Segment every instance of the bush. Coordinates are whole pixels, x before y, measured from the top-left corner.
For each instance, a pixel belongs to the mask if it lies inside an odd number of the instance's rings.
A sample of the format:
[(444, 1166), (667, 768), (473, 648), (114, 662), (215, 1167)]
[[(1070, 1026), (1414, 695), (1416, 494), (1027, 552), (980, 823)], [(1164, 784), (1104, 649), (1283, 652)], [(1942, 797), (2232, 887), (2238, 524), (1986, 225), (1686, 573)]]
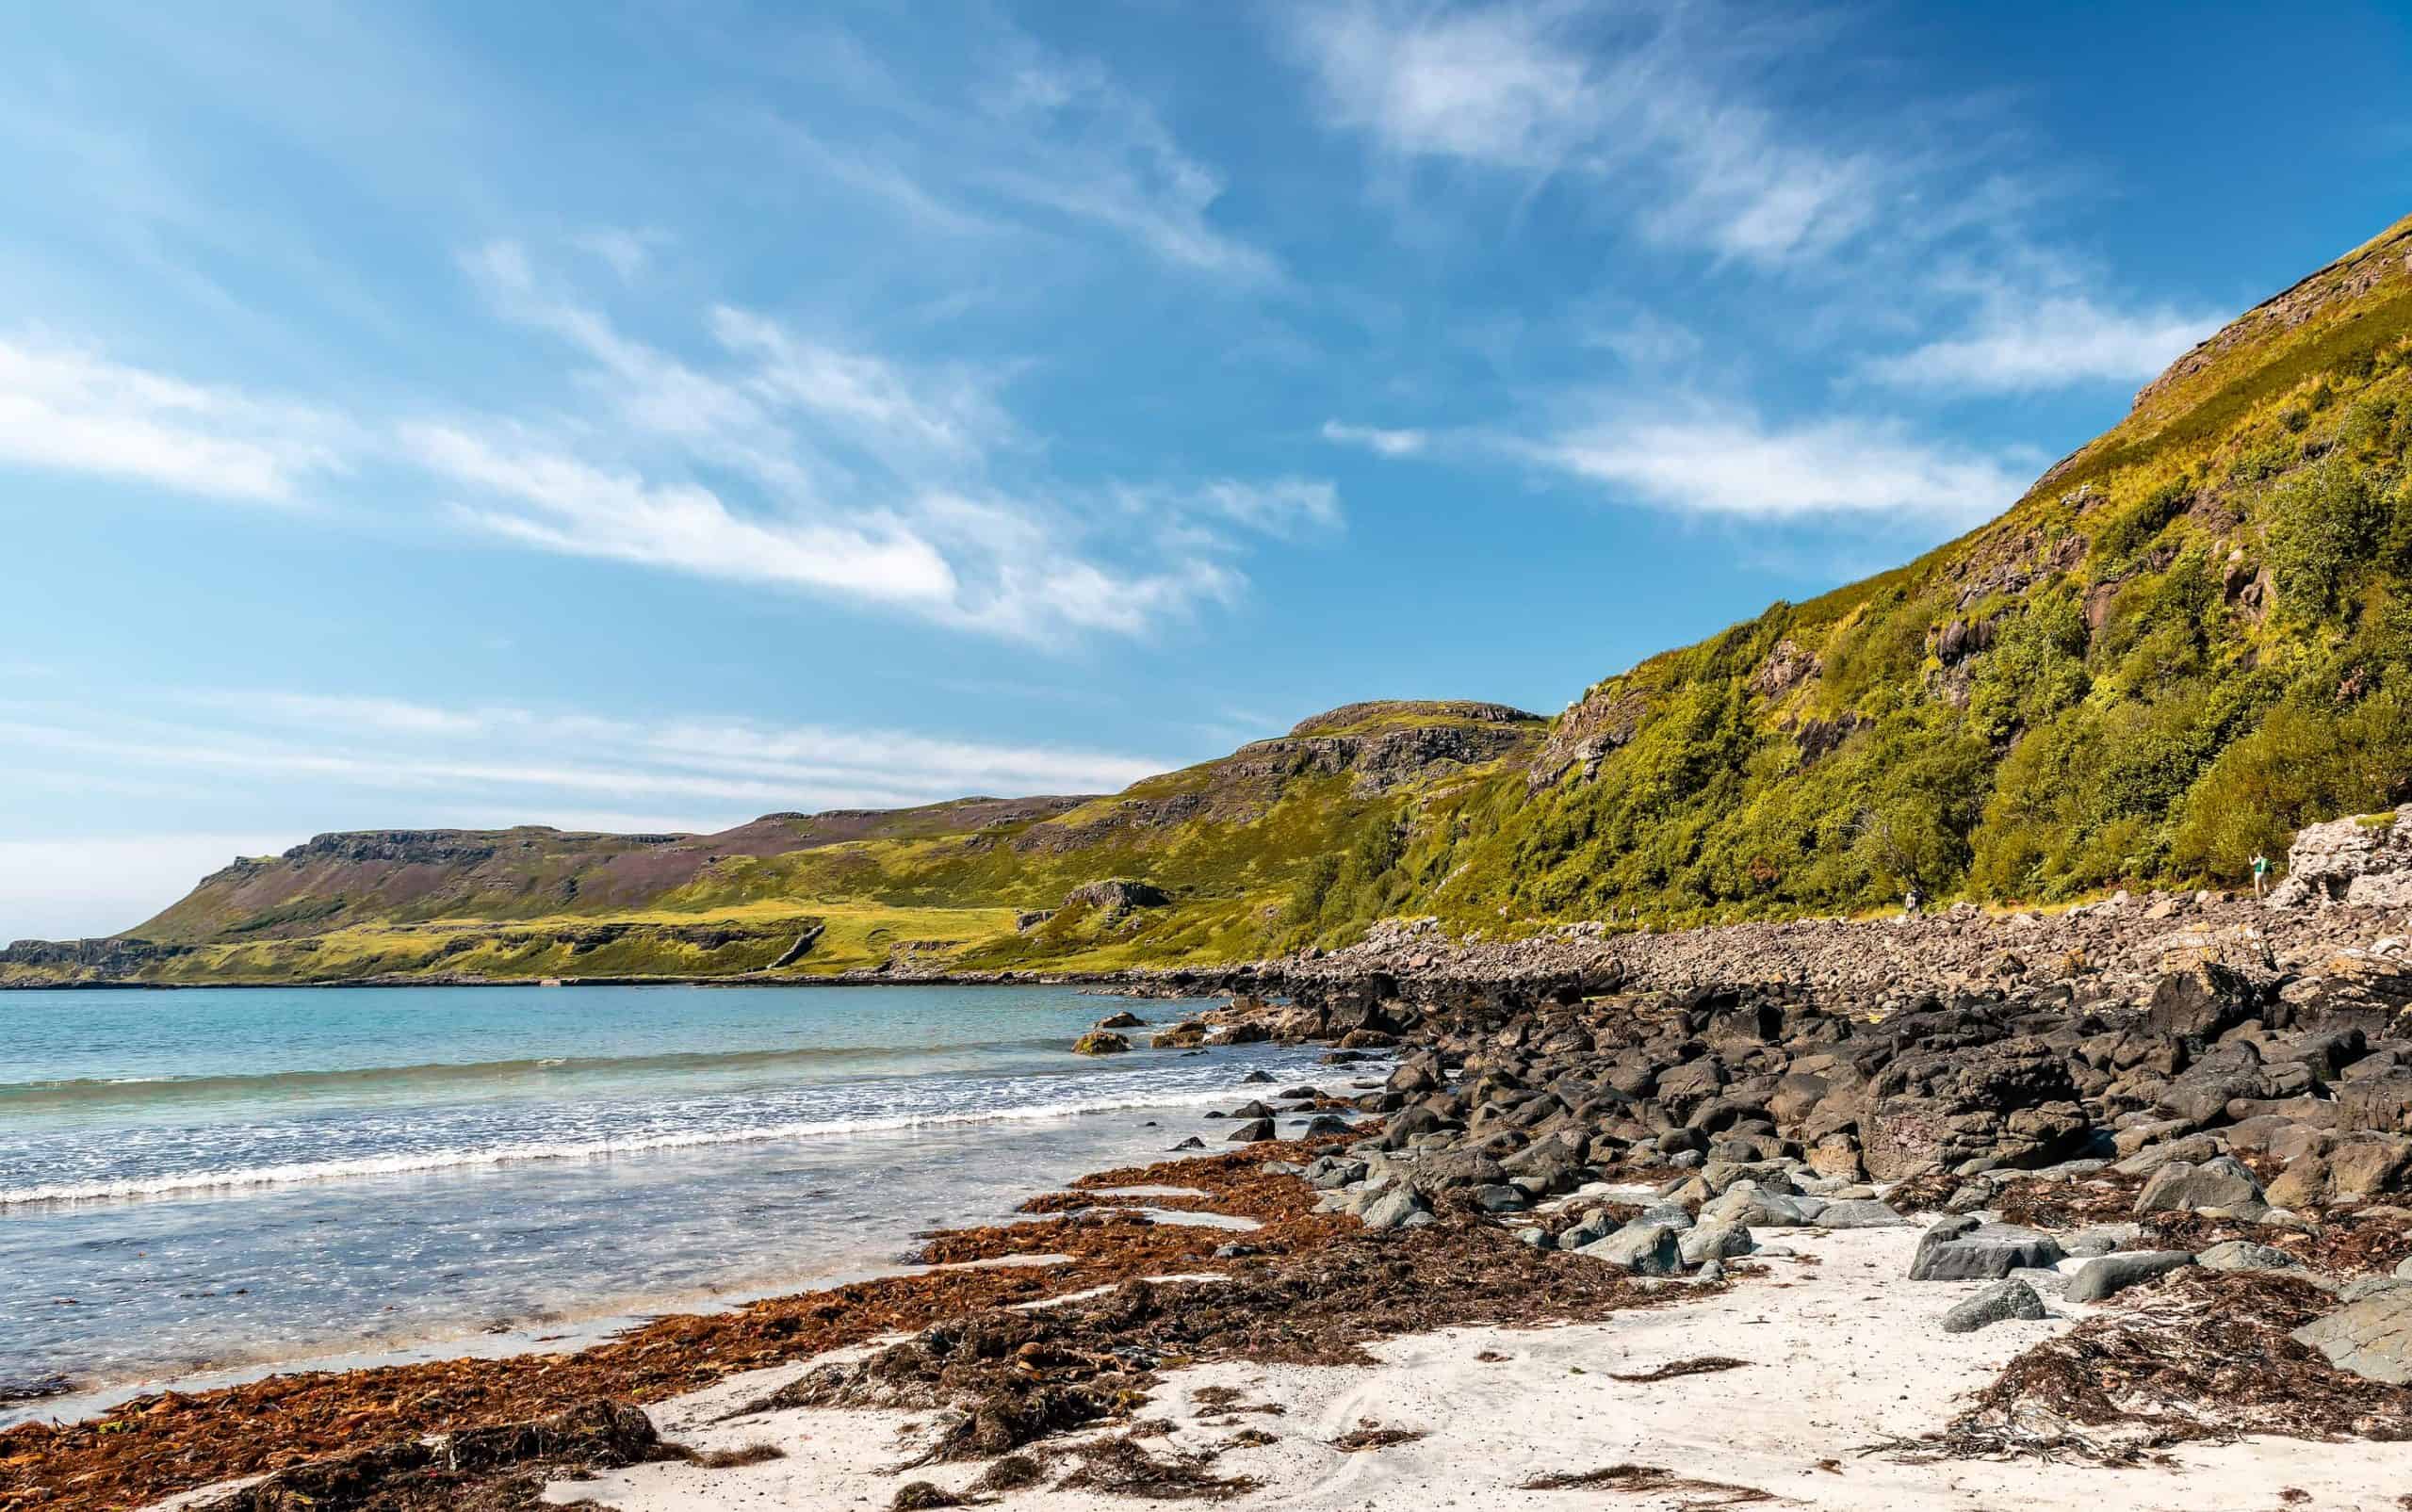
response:
[(2268, 560), (2281, 605), (2298, 618), (2322, 618), (2335, 610), (2349, 580), (2365, 561), (2374, 556), (2380, 536), (2391, 524), (2391, 514), (2373, 493), (2368, 473), (2334, 458), (2285, 476), (2266, 492), (2260, 504)]

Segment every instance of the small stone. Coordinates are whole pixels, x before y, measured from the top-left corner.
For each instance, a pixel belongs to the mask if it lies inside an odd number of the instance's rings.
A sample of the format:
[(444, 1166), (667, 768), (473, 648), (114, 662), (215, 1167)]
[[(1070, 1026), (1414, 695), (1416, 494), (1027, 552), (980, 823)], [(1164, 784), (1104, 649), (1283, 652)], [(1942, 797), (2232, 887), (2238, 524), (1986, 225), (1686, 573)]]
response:
[(2047, 1316), (2042, 1299), (2031, 1286), (2020, 1278), (2006, 1278), (1956, 1304), (1943, 1315), (1941, 1325), (1945, 1333), (1971, 1333), (1996, 1323), (2013, 1319), (2039, 1320)]
[(2063, 1248), (2069, 1257), (2093, 1258), (2110, 1254), (2135, 1236), (2137, 1229), (2135, 1225), (2094, 1226), (2080, 1230), (2063, 1242)]
[(1522, 1211), (1530, 1204), (1524, 1191), (1512, 1185), (1484, 1185), (1475, 1189), (1473, 1195), (1476, 1208), (1485, 1212), (1493, 1213)]

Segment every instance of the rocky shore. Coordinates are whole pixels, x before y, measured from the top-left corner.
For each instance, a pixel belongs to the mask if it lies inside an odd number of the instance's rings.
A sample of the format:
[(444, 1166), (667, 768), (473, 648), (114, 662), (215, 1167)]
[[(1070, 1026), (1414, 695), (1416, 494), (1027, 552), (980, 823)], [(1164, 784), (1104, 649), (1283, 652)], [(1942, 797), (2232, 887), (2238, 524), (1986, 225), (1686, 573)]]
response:
[[(1032, 1222), (926, 1235), (915, 1274), (654, 1325), (578, 1354), (392, 1367), (139, 1400), (91, 1422), (0, 1433), (0, 1508), (124, 1508), (220, 1486), (195, 1504), (241, 1511), (523, 1506), (577, 1498), (644, 1512), (813, 1504), (1100, 1506), (1134, 1496), (1311, 1507), (1445, 1495), (1464, 1506), (1516, 1506), (1553, 1490), (1874, 1508), (2078, 1494), (2101, 1505), (2387, 1505), (2412, 1478), (2412, 966), (2400, 912), (2345, 884), (2272, 907), (2207, 898), (2127, 900), (2048, 919), (1958, 913), (1885, 923), (1745, 926), (1637, 954), (1648, 937), (1584, 928), (1511, 945), (1445, 945), (1410, 925), (1348, 951), (1234, 972), (1230, 1004), (1172, 1024), (1107, 1015), (1090, 1051), (1276, 1039), (1329, 1043), (1329, 1076), (1214, 1111), (1188, 1159), (1097, 1176), (1027, 1203)], [(2388, 837), (2335, 848), (2369, 877)]]

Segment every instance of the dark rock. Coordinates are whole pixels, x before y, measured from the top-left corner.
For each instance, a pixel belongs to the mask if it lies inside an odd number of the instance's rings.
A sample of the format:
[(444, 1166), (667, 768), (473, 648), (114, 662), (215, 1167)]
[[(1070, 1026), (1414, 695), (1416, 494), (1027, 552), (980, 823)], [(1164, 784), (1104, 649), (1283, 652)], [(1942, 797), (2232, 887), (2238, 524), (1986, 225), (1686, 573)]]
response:
[(2251, 984), (2239, 972), (2226, 966), (2206, 960), (2186, 970), (2166, 975), (2157, 984), (2145, 1016), (2145, 1026), (2156, 1035), (2208, 1041), (2251, 1018), (2255, 997)]
[(1225, 1143), (1251, 1143), (1271, 1141), (1277, 1137), (1273, 1119), (1267, 1117), (1258, 1117), (1244, 1123), (1225, 1136)]
[(1980, 1223), (1972, 1216), (1954, 1216), (1938, 1221), (1921, 1237), (1909, 1276), (1915, 1280), (2004, 1279), (2013, 1269), (2050, 1268), (2065, 1258), (2060, 1244), (2048, 1234), (2016, 1226)]
[(2128, 1288), (2196, 1263), (2194, 1255), (2181, 1250), (2123, 1251), (2088, 1260), (2075, 1272), (2065, 1294), (2069, 1302), (2098, 1302)]

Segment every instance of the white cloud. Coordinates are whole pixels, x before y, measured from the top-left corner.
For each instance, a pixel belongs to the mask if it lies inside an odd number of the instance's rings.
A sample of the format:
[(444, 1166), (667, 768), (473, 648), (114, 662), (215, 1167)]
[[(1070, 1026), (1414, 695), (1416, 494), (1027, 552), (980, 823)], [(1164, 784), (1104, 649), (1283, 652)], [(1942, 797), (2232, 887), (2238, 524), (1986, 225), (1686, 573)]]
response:
[(1765, 519), (1892, 513), (1955, 523), (1979, 521), (2005, 508), (2022, 493), (2026, 481), (2010, 459), (1914, 439), (1895, 423), (1845, 417), (1776, 428), (1746, 415), (1739, 418), (1612, 419), (1517, 447), (1530, 460), (1577, 478), (1610, 487), (1642, 503), (1681, 512)]
[(1573, 171), (1618, 184), (1609, 193), (1651, 236), (1767, 266), (1823, 256), (1866, 232), (1904, 165), (1865, 152), (1829, 147), (1784, 126), (1726, 74), (1744, 72), (1767, 23), (1707, 8), (1603, 15), (1556, 4), (1510, 3), (1474, 7), (1409, 7), (1374, 0), (1334, 0), (1293, 11), (1293, 36), (1320, 87), (1327, 123), (1363, 134), (1398, 157), (1444, 159), (1540, 176)]
[(1683, 364), (1697, 356), (1703, 349), (1702, 337), (1688, 326), (1644, 309), (1620, 318), (1606, 319), (1582, 333), (1583, 345), (1610, 351), (1629, 366), (1638, 368), (1664, 368)]
[(1320, 430), (1324, 439), (1336, 444), (1361, 447), (1386, 458), (1404, 458), (1422, 452), (1430, 441), (1426, 431), (1415, 429), (1388, 429), (1349, 424), (1335, 420), (1327, 420)]
[(1989, 299), (1965, 334), (1930, 342), (1901, 354), (1869, 361), (1863, 371), (1879, 382), (1912, 388), (1941, 387), (1980, 392), (2033, 391), (2089, 382), (2141, 383), (2158, 375), (2170, 362), (2225, 323), (2217, 316), (2183, 314), (2165, 307), (2131, 312), (2107, 308), (2085, 295), (2059, 295), (2022, 300), (2005, 293)]
[(559, 822), (562, 811), (669, 803), (744, 805), (750, 810), (915, 805), (973, 794), (1113, 791), (1172, 765), (1163, 760), (1084, 748), (957, 740), (896, 730), (783, 724), (716, 713), (643, 718), (504, 706), (448, 707), (390, 697), (231, 689), (162, 691), (145, 707), (176, 704), (206, 713), (191, 721), (109, 715), (70, 705), (19, 706), (1, 726), (18, 780), (51, 772), (243, 772), (336, 789), (408, 795), (381, 806), (403, 811), (383, 822), (426, 824), (436, 799), (450, 812), (484, 794), (506, 795), (516, 821)]
[(113, 362), (84, 350), (0, 339), (0, 461), (36, 469), (141, 481), (179, 492), (246, 502), (289, 503), (305, 480), (343, 470), (345, 429), (334, 418), (296, 406), (259, 399), (233, 388), (206, 386)]
[[(1337, 525), (1340, 501), (1328, 482), (1293, 478), (1125, 489), (1149, 507), (1119, 512), (1080, 509), (1081, 492), (1042, 480), (1001, 487), (991, 474), (1036, 450), (998, 398), (993, 380), (976, 370), (909, 366), (807, 336), (759, 314), (719, 305), (706, 318), (721, 362), (709, 369), (623, 335), (603, 312), (548, 289), (522, 247), (498, 241), (462, 259), (504, 317), (556, 336), (595, 366), (577, 374), (643, 444), (617, 447), (588, 431), (534, 432), (494, 420), (417, 423), (404, 433), (419, 464), (472, 492), (455, 510), (461, 522), (524, 545), (731, 580), (802, 589), (902, 610), (947, 626), (1035, 642), (1087, 631), (1139, 636), (1206, 603), (1231, 601), (1246, 581), (1228, 560), (1238, 549), (1231, 529), (1283, 535), (1302, 524)], [(702, 469), (733, 469), (748, 484), (736, 491), (689, 480)], [(1117, 539), (1112, 528), (1136, 518), (1137, 540)]]
[(1601, 128), (1612, 106), (1581, 54), (1559, 43), (1550, 14), (1517, 5), (1470, 12), (1414, 10), (1360, 3), (1304, 8), (1296, 15), (1299, 36), (1319, 73), (1332, 123), (1370, 133), (1391, 150), (1409, 154), (1444, 156), (1521, 169), (1553, 169)]
[(617, 560), (716, 578), (813, 589), (938, 613), (955, 603), (957, 584), (953, 569), (937, 549), (892, 519), (871, 518), (860, 528), (782, 519), (740, 517), (709, 489), (692, 484), (652, 486), (634, 474), (604, 471), (565, 454), (537, 447), (505, 449), (456, 428), (413, 424), (402, 434), (416, 460), (432, 472), (504, 501), (505, 507), (460, 506), (459, 517), (479, 528), (528, 545), (574, 555)]
[(974, 457), (985, 448), (1015, 438), (1015, 428), (989, 388), (966, 373), (909, 373), (895, 364), (797, 336), (771, 319), (723, 305), (710, 313), (713, 334), (729, 352), (758, 364), (742, 382), (744, 387), (774, 409), (794, 409), (857, 431), (884, 445), (905, 444), (959, 459)]
[(1290, 538), (1305, 528), (1337, 529), (1344, 522), (1337, 488), (1326, 480), (1297, 477), (1284, 477), (1260, 482), (1225, 478), (1211, 480), (1185, 489), (1159, 489), (1142, 492), (1137, 498), (1169, 504), (1176, 513), (1219, 518), (1273, 537)]

